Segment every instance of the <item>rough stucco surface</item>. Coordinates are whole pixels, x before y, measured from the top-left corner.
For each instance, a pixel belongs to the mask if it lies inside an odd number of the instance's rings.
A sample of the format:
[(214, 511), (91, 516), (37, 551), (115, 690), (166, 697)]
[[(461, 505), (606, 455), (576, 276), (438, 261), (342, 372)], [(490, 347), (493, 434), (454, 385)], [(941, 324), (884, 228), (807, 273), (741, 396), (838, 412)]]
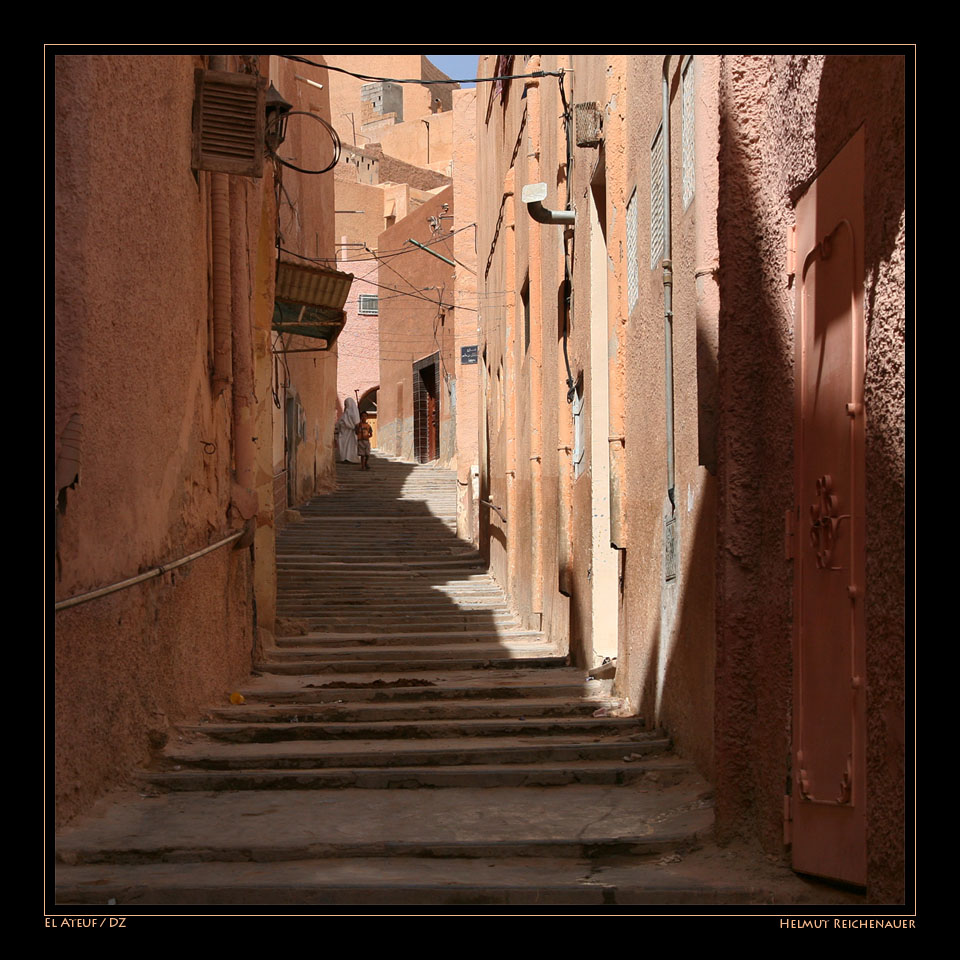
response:
[(720, 205), (718, 216), (721, 303), (719, 349), (721, 405), (719, 563), (718, 578), (717, 733), (718, 819), (722, 832), (728, 832), (739, 819), (756, 817), (754, 826), (767, 849), (779, 849), (782, 832), (781, 811), (789, 743), (790, 665), (790, 581), (783, 557), (783, 512), (791, 506), (793, 477), (792, 318), (785, 273), (786, 202), (764, 160), (767, 100), (772, 64), (768, 58), (725, 58), (720, 93)]
[[(626, 547), (619, 617), (617, 690), (652, 723), (666, 725), (679, 751), (716, 777), (719, 836), (758, 838), (768, 853), (783, 856), (783, 799), (791, 764), (793, 570), (784, 556), (784, 513), (794, 502), (794, 292), (785, 257), (796, 200), (861, 125), (866, 124), (867, 521), (868, 807), (869, 896), (887, 902), (902, 896), (903, 659), (903, 544), (904, 384), (903, 62), (896, 57), (694, 57), (696, 188), (692, 204), (682, 205), (682, 57), (671, 64), (674, 425), (678, 580), (664, 583), (664, 518), (674, 513), (666, 495), (663, 284), (660, 267), (650, 268), (650, 147), (660, 119), (662, 57), (574, 57), (567, 95), (570, 103), (598, 103), (603, 113), (603, 154), (594, 146), (576, 147), (569, 171), (553, 84), (508, 85), (501, 98), (488, 91), (478, 97), (478, 228), (481, 346), (480, 496), (508, 509), (508, 526), (487, 508), (480, 512), (481, 545), (488, 551), (491, 569), (523, 616), (542, 607), (544, 630), (568, 638), (574, 660), (587, 661), (598, 617), (591, 608), (590, 471), (574, 479), (568, 452), (573, 439), (556, 290), (563, 275), (561, 230), (532, 224), (519, 198), (524, 183), (547, 182), (547, 208), (563, 208), (568, 192), (576, 211), (570, 364), (590, 404), (597, 346), (589, 340), (597, 270), (591, 270), (590, 197), (604, 183), (611, 435), (625, 434), (622, 484)], [(639, 297), (631, 312), (627, 302), (624, 215), (632, 189), (637, 188)], [(541, 327), (540, 356), (524, 354), (520, 291), (529, 270), (533, 344)], [(538, 527), (533, 459), (539, 425), (543, 519)], [(530, 541), (539, 537), (543, 595), (536, 598), (536, 557)], [(564, 60), (547, 56), (526, 64), (555, 70)], [(481, 57), (480, 73), (490, 73), (496, 58)], [(531, 359), (539, 359), (543, 382), (537, 386)], [(591, 452), (589, 420), (583, 444)]]
[[(297, 440), (297, 476), (292, 485), (291, 506), (304, 502), (320, 490), (331, 488), (335, 481), (333, 439), (337, 394), (337, 358), (335, 350), (316, 353), (287, 354), (286, 361), (292, 385), (304, 410), (305, 424), (304, 438)], [(334, 192), (332, 175), (310, 176), (284, 167), (280, 227), (286, 249), (306, 257), (331, 257), (334, 239)], [(306, 67), (312, 78), (324, 84), (322, 91), (297, 79), (297, 74), (304, 74), (304, 66), (279, 57), (271, 57), (271, 68), (276, 72), (274, 81), (286, 99), (301, 109), (329, 117), (329, 73), (323, 69)], [(319, 169), (332, 158), (329, 137), (318, 135), (318, 125), (298, 116), (289, 122), (282, 154), (298, 157), (306, 169)], [(292, 349), (313, 349), (318, 343), (308, 338), (286, 336), (286, 346)], [(271, 170), (266, 167), (263, 187), (270, 187)], [(286, 253), (295, 262), (305, 262)]]
[[(425, 56), (414, 54), (379, 54), (374, 57), (367, 55), (326, 54), (323, 61), (330, 65), (361, 74), (369, 73), (392, 78), (420, 78), (430, 81), (446, 77)], [(367, 81), (332, 70), (328, 81), (331, 103), (331, 121), (337, 130), (344, 144), (357, 144), (361, 146), (369, 141), (362, 133), (361, 88)], [(432, 99), (440, 97), (444, 111), (451, 110), (452, 92), (450, 84), (419, 85), (415, 84), (402, 84), (404, 120), (430, 115)]]
[(788, 753), (791, 685), (790, 565), (783, 561), (783, 512), (792, 505), (792, 298), (785, 267), (785, 231), (793, 221), (793, 203), (862, 124), (865, 132), (865, 242), (867, 554), (866, 617), (867, 669), (867, 795), (868, 896), (876, 902), (895, 902), (903, 898), (904, 562), (904, 59), (899, 57), (754, 57), (724, 56), (721, 84), (720, 206), (718, 224), (721, 255), (720, 387), (722, 396), (720, 554), (717, 589), (723, 605), (718, 625), (718, 816), (722, 833), (753, 825), (769, 850), (780, 846), (782, 793)]
[(379, 384), (378, 315), (359, 314), (359, 299), (361, 295), (378, 297), (380, 292), (376, 284), (378, 265), (376, 260), (361, 244), (376, 250), (379, 235), (384, 229), (384, 207), (385, 191), (382, 186), (356, 182), (356, 173), (352, 165), (341, 162), (336, 169), (335, 193), (336, 200), (336, 241), (338, 248), (338, 269), (353, 273), (355, 278), (345, 305), (346, 323), (337, 342), (337, 414), (342, 413), (344, 400), (359, 391), (360, 397)]
[(476, 154), (476, 117), (477, 97), (475, 89), (454, 91), (455, 147), (453, 157), (456, 200), (454, 221), (449, 221), (456, 232), (453, 243), (455, 260), (461, 261), (455, 272), (457, 306), (462, 308), (456, 314), (455, 362), (457, 373), (457, 439), (458, 479), (463, 482), (468, 480), (471, 467), (477, 463), (478, 420), (477, 410), (480, 364), (462, 366), (461, 361), (461, 346), (477, 345), (477, 258), (474, 227), (477, 213)]
[(357, 390), (361, 398), (370, 389), (379, 385), (379, 315), (359, 314), (359, 295), (364, 294), (378, 298), (380, 291), (376, 284), (359, 278), (360, 274), (376, 274), (376, 260), (373, 269), (368, 263), (356, 265), (358, 277), (353, 282), (345, 310), (347, 317), (346, 324), (338, 339), (337, 348), (338, 361), (337, 374), (337, 413), (342, 413), (344, 400), (348, 397), (356, 397)]
[[(492, 569), (522, 616), (542, 612), (544, 630), (566, 640), (577, 663), (589, 663), (598, 650), (618, 653), (617, 690), (652, 723), (667, 726), (680, 751), (710, 773), (713, 755), (713, 632), (715, 483), (698, 463), (698, 329), (700, 248), (714, 249), (696, 232), (693, 209), (681, 210), (680, 149), (674, 150), (676, 297), (675, 359), (681, 576), (676, 583), (663, 587), (662, 532), (666, 496), (663, 317), (661, 271), (649, 269), (649, 143), (659, 121), (661, 57), (573, 57), (566, 92), (570, 103), (598, 102), (603, 114), (603, 152), (595, 144), (575, 148), (572, 169), (568, 171), (558, 88), (551, 80), (511, 84), (504, 103), (483, 93), (478, 104), (481, 301), (481, 341), (485, 354), (480, 457), (483, 496), (509, 509), (505, 528), (491, 511), (481, 510), (481, 540), (487, 543)], [(618, 619), (594, 610), (592, 528), (594, 503), (603, 504), (608, 493), (601, 483), (593, 492), (592, 429), (603, 430), (600, 456), (607, 458), (608, 425), (610, 435), (626, 434), (620, 490), (626, 548)], [(574, 479), (572, 464), (573, 418), (567, 392), (562, 331), (563, 230), (533, 222), (518, 198), (523, 185), (540, 181), (548, 183), (547, 208), (564, 208), (568, 193), (578, 218), (571, 240), (573, 301), (568, 349), (573, 378), (583, 374), (585, 470)], [(632, 313), (627, 307), (626, 204), (635, 186), (639, 197), (640, 298)], [(591, 205), (598, 204), (606, 251), (602, 264), (592, 263)], [(609, 412), (589, 417), (598, 397), (593, 375), (606, 364), (609, 376)], [(530, 277), (531, 347), (526, 352), (519, 290)], [(606, 360), (591, 342), (591, 329), (606, 322)], [(525, 68), (554, 70), (567, 62), (550, 56), (528, 61)], [(680, 98), (674, 94), (675, 143), (680, 137)], [(599, 273), (606, 269), (606, 312), (601, 307)], [(495, 58), (484, 58), (482, 69), (491, 71)], [(704, 231), (716, 233), (709, 215)]]
[[(414, 460), (413, 417), (413, 362), (439, 352), (443, 362), (437, 364), (440, 417), (440, 461), (449, 461), (454, 457), (450, 395), (446, 382), (446, 374), (453, 375), (454, 311), (440, 308), (439, 303), (451, 304), (455, 295), (453, 268), (440, 260), (406, 242), (412, 238), (425, 245), (437, 239), (428, 218), (453, 215), (454, 201), (453, 187), (449, 187), (380, 235), (378, 249), (411, 251), (384, 261), (379, 267), (380, 301), (380, 385), (378, 412), (378, 440), (381, 449), (409, 460)], [(452, 240), (445, 240), (431, 247), (450, 260)], [(397, 383), (402, 383), (402, 410), (397, 410)], [(440, 221), (444, 234), (450, 221)]]
[[(184, 555), (226, 535), (230, 485), (229, 405), (211, 398), (208, 347), (206, 195), (190, 171), (190, 118), (194, 92), (192, 57), (58, 57), (56, 58), (56, 391), (54, 428), (57, 439), (72, 414), (77, 413), (84, 424), (79, 485), (68, 492), (58, 541), (62, 575), (55, 587), (57, 600), (109, 584)], [(248, 672), (252, 647), (249, 552), (224, 548), (183, 570), (56, 615), (55, 696), (57, 731), (55, 766), (58, 823), (70, 818), (163, 740), (168, 718), (185, 714)]]
[[(707, 776), (714, 774), (714, 623), (716, 482), (699, 463), (699, 420), (703, 388), (698, 357), (702, 330), (715, 328), (716, 314), (705, 310), (703, 291), (715, 253), (716, 129), (697, 129), (695, 202), (683, 209), (681, 57), (671, 59), (671, 150), (675, 510), (667, 497), (663, 274), (660, 264), (651, 269), (650, 147), (660, 123), (662, 107), (662, 58), (630, 58), (626, 94), (627, 175), (621, 200), (624, 210), (634, 187), (637, 191), (639, 294), (626, 326), (625, 344), (626, 436), (627, 566), (623, 599), (623, 663), (618, 665), (618, 686), (646, 719), (669, 730), (679, 753), (694, 760)], [(678, 563), (676, 580), (664, 581), (664, 521), (669, 517), (675, 522)], [(709, 102), (716, 87), (716, 58), (697, 57), (697, 96)], [(629, 310), (624, 288), (624, 316)]]
[[(422, 115), (405, 114), (405, 122), (384, 127), (370, 134), (381, 148), (388, 166), (392, 158), (399, 158), (419, 168), (425, 168), (443, 174), (449, 174), (453, 145), (453, 129), (454, 121), (452, 109), (448, 107), (445, 112)], [(399, 179), (388, 173), (383, 179)], [(452, 91), (448, 90), (448, 97)]]
[(375, 143), (365, 147), (365, 153), (379, 159), (379, 176), (381, 182), (393, 181), (407, 183), (412, 187), (422, 190), (431, 190), (449, 185), (452, 179), (445, 174), (421, 167), (396, 157), (385, 154), (384, 149), (380, 144)]
[[(211, 228), (210, 173), (191, 171), (191, 119), (199, 57), (77, 56), (56, 58), (56, 323), (55, 456), (66, 424), (77, 414), (83, 427), (78, 485), (60, 496), (66, 510), (59, 520), (56, 599), (64, 599), (120, 581), (208, 546), (237, 529), (231, 512), (236, 454), (245, 437), (256, 449), (249, 485), (260, 495), (254, 548), (224, 547), (170, 573), (55, 615), (56, 822), (68, 821), (162, 746), (170, 724), (224, 698), (248, 674), (256, 649), (255, 626), (272, 625), (274, 594), (273, 492), (275, 467), (283, 468), (283, 416), (273, 417), (274, 367), (271, 353), (276, 214), (271, 169), (261, 178), (229, 177), (229, 251), (234, 389), (247, 401), (236, 427), (229, 389), (215, 396), (212, 387)], [(307, 497), (333, 475), (332, 432), (336, 395), (336, 355), (330, 352), (289, 358), (290, 387), (304, 403), (306, 436), (299, 446), (294, 498)], [(333, 255), (332, 179), (285, 172), (281, 218), (287, 247), (310, 256)], [(273, 64), (273, 80), (296, 107), (327, 114), (326, 93), (297, 85), (292, 64)], [(319, 167), (330, 140), (301, 141), (303, 127), (292, 127), (288, 143), (308, 166)], [(301, 66), (297, 70), (327, 80), (323, 69)], [(295, 338), (292, 347), (316, 345)], [(249, 323), (251, 337), (236, 336)]]

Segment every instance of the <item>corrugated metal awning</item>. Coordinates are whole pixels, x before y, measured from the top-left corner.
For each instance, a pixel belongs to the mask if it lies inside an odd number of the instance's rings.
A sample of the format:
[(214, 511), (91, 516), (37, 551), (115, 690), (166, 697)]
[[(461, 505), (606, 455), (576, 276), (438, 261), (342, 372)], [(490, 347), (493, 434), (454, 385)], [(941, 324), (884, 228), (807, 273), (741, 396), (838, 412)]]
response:
[(331, 269), (287, 261), (278, 261), (277, 268), (275, 306), (272, 326), (274, 330), (326, 341), (324, 349), (329, 349), (337, 339), (346, 319), (343, 307), (354, 279), (353, 275)]

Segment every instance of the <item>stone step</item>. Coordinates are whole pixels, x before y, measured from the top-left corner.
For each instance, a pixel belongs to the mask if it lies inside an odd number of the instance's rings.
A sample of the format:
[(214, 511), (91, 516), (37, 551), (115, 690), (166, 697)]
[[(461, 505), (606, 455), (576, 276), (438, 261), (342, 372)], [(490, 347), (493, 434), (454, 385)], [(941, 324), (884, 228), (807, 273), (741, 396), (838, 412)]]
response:
[(486, 905), (595, 906), (628, 905), (714, 905), (792, 903), (795, 899), (777, 900), (772, 892), (774, 881), (767, 884), (750, 875), (721, 880), (700, 866), (657, 861), (651, 853), (646, 861), (611, 864), (595, 860), (551, 857), (481, 858), (476, 859), (394, 858), (307, 859), (283, 862), (209, 863), (81, 866), (56, 868), (56, 902), (65, 904), (180, 905), (200, 903), (213, 905), (406, 906), (429, 905), (464, 906)]
[[(377, 584), (392, 590), (400, 590), (405, 584), (415, 589), (455, 589), (459, 587), (485, 587), (494, 589), (500, 592), (499, 587), (485, 571), (457, 571), (452, 573), (444, 566), (436, 578), (432, 577), (429, 570), (406, 568), (386, 570), (378, 577)], [(322, 587), (329, 583), (340, 582), (356, 586), (350, 570), (328, 569), (313, 572), (303, 562), (281, 565), (281, 585), (288, 580), (295, 584), (305, 582)]]
[(293, 649), (279, 648), (272, 649), (266, 662), (271, 666), (281, 662), (296, 661), (306, 662), (314, 660), (328, 662), (373, 660), (406, 663), (428, 660), (449, 660), (458, 656), (467, 656), (477, 658), (519, 658), (556, 655), (556, 646), (545, 640), (516, 641), (505, 639), (495, 643), (477, 640), (461, 643), (446, 642), (433, 644), (368, 646), (343, 643), (338, 645), (299, 646)]
[[(297, 740), (346, 742), (352, 740), (377, 741), (411, 740), (449, 740), (453, 738), (489, 738), (516, 737), (596, 737), (627, 734), (641, 734), (641, 724), (634, 718), (596, 717), (501, 717), (375, 720), (354, 719), (345, 721), (328, 720), (312, 721), (294, 714), (297, 719), (260, 721), (232, 719), (228, 722), (183, 726), (183, 730), (217, 740), (245, 743)], [(644, 732), (641, 736), (654, 740), (656, 735)], [(399, 749), (394, 743), (390, 749)]]
[[(519, 619), (512, 614), (501, 612), (489, 612), (482, 609), (471, 610), (467, 608), (450, 612), (441, 610), (431, 613), (423, 611), (407, 611), (398, 606), (391, 615), (388, 610), (376, 610), (369, 612), (366, 618), (371, 621), (367, 631), (385, 627), (389, 631), (391, 626), (407, 626), (410, 633), (409, 625), (422, 625), (421, 629), (432, 632), (446, 624), (455, 625), (461, 632), (465, 629), (490, 631), (493, 627), (521, 630)], [(356, 626), (357, 621), (362, 620), (364, 611), (352, 609), (326, 612), (321, 609), (305, 609), (283, 605), (278, 611), (278, 616), (314, 622), (319, 625), (328, 624), (335, 633), (337, 624), (343, 620)]]
[(308, 634), (278, 637), (275, 642), (278, 648), (316, 647), (337, 646), (348, 642), (354, 646), (374, 645), (378, 646), (443, 644), (455, 641), (459, 644), (488, 643), (503, 640), (513, 643), (546, 640), (541, 632), (520, 630), (452, 631), (429, 632), (422, 630), (415, 633), (386, 632), (328, 633), (313, 632)]
[[(439, 765), (363, 767), (359, 765), (297, 769), (272, 768), (206, 769), (144, 773), (139, 776), (155, 790), (175, 792), (274, 791), (307, 790), (338, 791), (346, 789), (395, 790), (444, 789), (470, 789), (477, 790), (585, 785), (606, 786), (648, 784), (649, 778), (641, 764), (623, 765), (612, 761), (584, 760), (575, 762), (561, 763)], [(487, 802), (496, 803), (492, 796)]]
[[(493, 582), (479, 583), (464, 581), (449, 583), (432, 583), (427, 579), (420, 580), (409, 575), (389, 581), (378, 581), (376, 598), (381, 599), (385, 596), (410, 597), (436, 597), (445, 596), (471, 598), (491, 598), (499, 602), (504, 601), (504, 595)], [(354, 582), (344, 576), (337, 578), (338, 586), (330, 585), (330, 575), (295, 575), (289, 571), (285, 572), (277, 593), (282, 596), (344, 596), (341, 584)]]
[[(638, 785), (619, 787), (574, 784), (561, 791), (540, 787), (505, 787), (492, 791), (454, 789), (434, 791), (344, 789), (339, 791), (291, 790), (272, 794), (267, 803), (259, 790), (237, 790), (208, 797), (195, 793), (174, 792), (144, 799), (134, 795), (112, 807), (110, 818), (93, 817), (60, 835), (56, 848), (57, 861), (64, 864), (223, 861), (277, 861), (323, 857), (383, 857), (596, 856), (602, 853), (655, 854), (708, 837), (712, 828), (712, 804), (708, 785), (688, 771), (655, 792)], [(571, 821), (582, 825), (571, 833)]]
[(368, 555), (371, 559), (382, 558), (387, 559), (408, 554), (412, 557), (427, 555), (440, 559), (454, 558), (461, 559), (472, 559), (479, 564), (480, 558), (471, 546), (462, 542), (453, 542), (452, 532), (448, 531), (443, 537), (427, 537), (413, 531), (406, 537), (391, 539), (371, 533), (369, 537), (362, 537), (353, 532), (331, 531), (331, 536), (337, 536), (338, 542), (318, 543), (315, 535), (302, 541), (284, 539), (283, 546), (285, 556), (296, 555), (315, 557), (333, 557), (362, 554)]
[(380, 560), (342, 558), (334, 560), (319, 560), (310, 564), (310, 569), (320, 572), (329, 570), (336, 571), (364, 569), (373, 572), (402, 572), (410, 570), (448, 580), (452, 571), (459, 576), (462, 571), (483, 570), (482, 566), (471, 558), (451, 558), (441, 564), (435, 559), (430, 558), (420, 559), (394, 560), (388, 559)]
[(247, 702), (213, 706), (199, 723), (183, 725), (148, 769), (138, 774), (139, 791), (61, 834), (57, 844), (57, 892), (61, 903), (385, 903), (577, 903), (746, 902), (756, 894), (749, 885), (710, 885), (676, 867), (675, 860), (711, 838), (713, 819), (710, 789), (689, 763), (669, 754), (669, 739), (627, 716), (610, 680), (595, 680), (569, 666), (565, 651), (538, 631), (524, 628), (473, 546), (456, 539), (456, 473), (375, 458), (372, 472), (338, 466), (338, 491), (299, 507), (300, 521), (287, 524), (277, 537), (278, 638), (241, 692)]
[(295, 599), (280, 597), (277, 603), (278, 609), (284, 612), (280, 615), (296, 616), (329, 614), (333, 616), (353, 613), (380, 617), (401, 614), (406, 617), (419, 616), (426, 618), (443, 618), (451, 616), (467, 616), (517, 619), (505, 604), (496, 604), (487, 600), (475, 603), (463, 601), (454, 605), (449, 599), (443, 598), (422, 601), (397, 599), (392, 602), (372, 603), (367, 605), (335, 599), (321, 600)]
[(645, 777), (653, 785), (659, 777), (650, 778), (643, 761), (666, 754), (670, 742), (664, 739), (630, 740), (626, 739), (588, 740), (583, 738), (554, 736), (536, 738), (500, 737), (422, 741), (418, 743), (390, 741), (353, 741), (286, 740), (252, 743), (177, 742), (157, 763), (160, 768), (143, 774), (168, 789), (251, 789), (395, 785), (448, 786), (469, 785), (484, 786), (589, 782), (612, 783), (634, 782)]
[(260, 664), (260, 670), (265, 673), (299, 675), (321, 673), (355, 673), (365, 671), (372, 672), (436, 670), (458, 671), (479, 669), (510, 670), (518, 667), (548, 669), (567, 665), (567, 658), (563, 656), (553, 656), (473, 657), (464, 655), (459, 657), (451, 656), (445, 659), (426, 657), (393, 660), (381, 657), (368, 660), (360, 659), (319, 661), (306, 659), (287, 662), (271, 660)]
[[(464, 609), (470, 611), (500, 610), (507, 609), (505, 599), (490, 591), (478, 591), (458, 590), (439, 592), (426, 588), (421, 590), (415, 588), (405, 594), (395, 590), (378, 591), (376, 598), (368, 604), (373, 609), (403, 606), (407, 609), (415, 608), (432, 609)], [(300, 586), (288, 587), (278, 593), (278, 601), (288, 605), (316, 605), (328, 609), (339, 607), (346, 609), (362, 609), (367, 605), (363, 601), (344, 594), (343, 588), (322, 589), (317, 586), (306, 584)]]
[(388, 702), (345, 702), (339, 701), (323, 703), (295, 702), (277, 705), (249, 703), (244, 705), (212, 708), (207, 713), (214, 721), (236, 723), (323, 722), (351, 722), (425, 720), (485, 718), (490, 719), (592, 716), (597, 710), (614, 707), (618, 702), (613, 698), (603, 697), (574, 699), (555, 697), (536, 699), (447, 699)]
[(519, 669), (504, 673), (485, 670), (439, 671), (435, 669), (408, 672), (404, 675), (358, 672), (330, 677), (317, 674), (298, 676), (264, 674), (249, 680), (239, 691), (250, 701), (272, 703), (369, 702), (409, 702), (443, 700), (463, 701), (509, 699), (523, 703), (532, 698), (582, 696), (589, 699), (609, 693), (609, 681), (586, 680), (582, 671), (568, 667), (529, 670)]
[[(387, 629), (393, 626), (411, 626), (420, 622), (422, 618), (413, 617), (409, 618), (399, 617), (391, 619), (383, 618), (371, 622), (361, 617), (339, 616), (331, 616), (287, 617), (281, 613), (280, 619), (298, 621), (306, 631), (316, 633), (324, 626), (329, 626), (342, 633), (355, 633), (360, 636), (366, 636), (372, 627), (382, 626)], [(463, 637), (473, 636), (479, 631), (489, 632), (491, 627), (496, 629), (496, 636), (507, 639), (516, 631), (520, 632), (520, 624), (514, 620), (492, 621), (488, 618), (473, 618), (467, 617), (452, 620), (447, 618), (430, 621), (425, 627), (423, 634), (456, 632)], [(284, 627), (284, 633), (289, 632)]]
[(374, 595), (358, 590), (354, 581), (352, 594), (344, 591), (344, 583), (350, 583), (349, 578), (339, 578), (337, 585), (328, 584), (325, 576), (308, 576), (298, 579), (285, 575), (278, 591), (278, 598), (289, 600), (334, 600), (355, 605), (367, 603), (383, 605), (386, 601), (405, 600), (412, 602), (466, 602), (500, 604), (506, 604), (503, 594), (492, 585), (457, 585), (448, 587), (441, 584), (411, 582), (408, 577), (394, 584), (378, 584)]

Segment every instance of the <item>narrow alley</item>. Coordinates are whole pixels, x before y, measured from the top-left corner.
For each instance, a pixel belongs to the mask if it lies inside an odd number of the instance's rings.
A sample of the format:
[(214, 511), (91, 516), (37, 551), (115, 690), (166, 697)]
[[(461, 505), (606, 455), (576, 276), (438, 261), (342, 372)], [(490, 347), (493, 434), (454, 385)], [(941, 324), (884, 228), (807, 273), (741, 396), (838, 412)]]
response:
[(334, 47), (330, 51), (49, 45), (51, 356), (48, 672), (51, 686), (47, 915), (188, 906), (339, 908), (463, 907), (465, 912), (550, 905), (734, 913), (756, 907), (913, 915), (914, 627), (910, 619), (911, 303), (915, 48), (908, 44), (820, 51), (638, 47), (528, 54)]
[(370, 473), (340, 464), (337, 493), (311, 500), (278, 539), (280, 634), (252, 679), (239, 690), (245, 703), (211, 706), (198, 723), (184, 724), (124, 802), (58, 838), (57, 900), (61, 903), (174, 904), (646, 904), (816, 902), (816, 887), (787, 879), (786, 871), (751, 872), (747, 865), (695, 857), (712, 835), (712, 791), (690, 762), (674, 757), (662, 732), (646, 731), (641, 717), (621, 716), (609, 681), (593, 679), (535, 631), (522, 630), (474, 548), (455, 537), (456, 478), (453, 471), (374, 457)]

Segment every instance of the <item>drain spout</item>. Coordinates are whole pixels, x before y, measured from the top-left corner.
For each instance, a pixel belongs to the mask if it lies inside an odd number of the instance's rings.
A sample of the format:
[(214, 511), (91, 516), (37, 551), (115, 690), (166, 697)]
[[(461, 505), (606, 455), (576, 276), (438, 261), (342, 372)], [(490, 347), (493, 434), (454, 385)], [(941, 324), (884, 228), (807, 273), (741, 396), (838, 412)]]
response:
[(531, 217), (537, 222), (554, 225), (575, 225), (575, 211), (569, 210), (558, 211), (545, 208), (542, 202), (547, 196), (547, 183), (538, 183), (524, 186), (521, 195), (522, 202), (526, 204)]

